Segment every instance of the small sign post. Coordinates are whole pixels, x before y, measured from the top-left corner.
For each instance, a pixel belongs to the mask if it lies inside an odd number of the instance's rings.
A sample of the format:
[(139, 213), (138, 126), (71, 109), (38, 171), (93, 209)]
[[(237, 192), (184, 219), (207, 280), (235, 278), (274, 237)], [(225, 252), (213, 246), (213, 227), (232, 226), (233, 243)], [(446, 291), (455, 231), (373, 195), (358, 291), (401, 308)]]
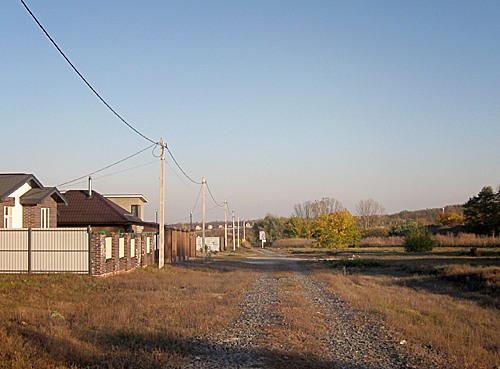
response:
[(264, 248), (264, 244), (266, 241), (266, 236), (265, 231), (259, 231), (259, 239), (261, 240), (262, 246), (260, 247)]

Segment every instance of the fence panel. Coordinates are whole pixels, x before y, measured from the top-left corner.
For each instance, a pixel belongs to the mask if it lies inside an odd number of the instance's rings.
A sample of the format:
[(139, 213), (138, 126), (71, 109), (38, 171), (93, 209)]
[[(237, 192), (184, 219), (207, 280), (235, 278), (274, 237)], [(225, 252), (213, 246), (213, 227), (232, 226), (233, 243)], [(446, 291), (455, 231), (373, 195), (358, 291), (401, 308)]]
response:
[(48, 229), (32, 229), (32, 237), (31, 256), (32, 260), (31, 271), (36, 273), (45, 272), (58, 272), (89, 273), (89, 237), (88, 230), (83, 228), (70, 228), (68, 229), (50, 228)]
[(83, 228), (46, 228), (42, 229), (0, 229), (0, 272), (24, 272), (47, 273), (56, 272), (89, 273), (90, 257), (89, 249), (90, 245), (88, 229)]
[(0, 229), (0, 272), (10, 272), (19, 273), (28, 272), (28, 233), (26, 229)]

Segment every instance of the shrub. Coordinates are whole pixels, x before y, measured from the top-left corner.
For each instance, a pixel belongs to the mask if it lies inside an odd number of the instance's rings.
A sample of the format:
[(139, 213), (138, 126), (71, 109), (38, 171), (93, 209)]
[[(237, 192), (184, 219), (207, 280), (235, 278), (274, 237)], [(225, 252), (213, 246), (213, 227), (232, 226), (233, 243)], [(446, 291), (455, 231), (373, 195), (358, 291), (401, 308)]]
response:
[(433, 237), (431, 233), (427, 228), (423, 227), (417, 227), (409, 232), (405, 238), (404, 247), (406, 252), (425, 252), (432, 251), (435, 242)]
[(371, 228), (365, 229), (362, 233), (362, 238), (377, 237), (388, 237), (389, 235), (389, 229), (385, 227), (373, 227)]

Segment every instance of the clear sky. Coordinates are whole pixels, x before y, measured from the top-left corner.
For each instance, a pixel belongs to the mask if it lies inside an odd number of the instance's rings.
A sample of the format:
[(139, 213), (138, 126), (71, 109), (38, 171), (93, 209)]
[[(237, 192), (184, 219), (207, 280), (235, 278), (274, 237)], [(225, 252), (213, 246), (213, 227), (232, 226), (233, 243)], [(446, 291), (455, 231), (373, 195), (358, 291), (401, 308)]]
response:
[[(486, 185), (500, 185), (500, 1), (238, 1), (24, 0), (53, 39), (103, 98), (136, 129), (156, 141), (163, 137), (184, 171), (197, 182), (205, 177), (217, 202), (225, 200), (241, 219), (258, 219), (267, 213), (289, 216), (295, 204), (324, 197), (338, 198), (353, 214), (360, 199), (374, 198), (390, 213), (464, 203)], [(116, 162), (150, 145), (127, 127), (98, 100), (56, 50), (18, 0), (4, 1), (0, 10), (0, 172), (32, 172), (45, 186), (56, 186)], [(159, 202), (159, 162), (149, 149), (133, 158), (93, 176), (94, 189), (101, 193), (142, 193), (148, 200), (146, 215), (152, 221)], [(201, 187), (188, 181), (169, 158), (166, 169), (166, 222), (187, 219), (194, 207)], [(207, 196), (207, 219), (224, 219), (224, 212)], [(82, 182), (61, 189), (86, 188)], [(201, 213), (201, 198), (193, 213)]]

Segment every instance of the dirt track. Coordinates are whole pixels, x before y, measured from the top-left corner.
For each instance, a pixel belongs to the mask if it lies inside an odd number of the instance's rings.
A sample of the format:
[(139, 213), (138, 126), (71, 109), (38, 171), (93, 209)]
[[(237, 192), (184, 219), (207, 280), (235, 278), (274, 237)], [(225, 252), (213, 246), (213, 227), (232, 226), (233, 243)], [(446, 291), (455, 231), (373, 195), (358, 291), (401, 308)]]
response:
[[(385, 326), (381, 320), (374, 316), (363, 312), (329, 292), (320, 283), (309, 276), (295, 260), (268, 250), (254, 249), (260, 255), (239, 260), (241, 267), (250, 266), (258, 269), (263, 273), (246, 294), (240, 316), (232, 327), (220, 334), (198, 337), (189, 343), (196, 348), (196, 352), (184, 368), (280, 368), (284, 366), (291, 368), (347, 368), (351, 369), (400, 368), (443, 368), (447, 366), (443, 358), (429, 349), (424, 356), (417, 357), (414, 352), (425, 352), (426, 348), (407, 341), (396, 332)], [(304, 302), (307, 308), (303, 308), (304, 314), (311, 314), (307, 318), (314, 318), (317, 329), (312, 328), (309, 332), (301, 332), (304, 349), (295, 341), (289, 339), (294, 317), (287, 314), (292, 314), (294, 306), (293, 299)], [(304, 348), (314, 341), (313, 350)], [(225, 262), (213, 261), (214, 266)]]

